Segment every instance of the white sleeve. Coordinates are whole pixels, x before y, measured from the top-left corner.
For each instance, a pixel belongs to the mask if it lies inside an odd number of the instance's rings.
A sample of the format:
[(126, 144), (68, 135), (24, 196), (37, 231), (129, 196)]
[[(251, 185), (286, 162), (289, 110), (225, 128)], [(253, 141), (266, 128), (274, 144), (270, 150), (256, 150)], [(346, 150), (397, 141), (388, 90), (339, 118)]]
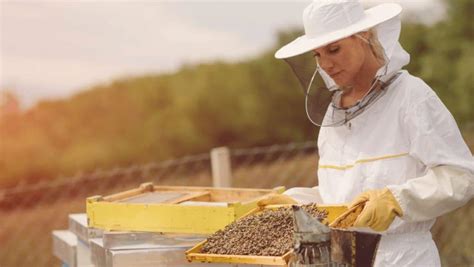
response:
[(282, 194), (284, 194), (291, 197), (292, 198), (300, 204), (318, 203), (319, 204), (323, 203), (322, 199), (319, 192), (319, 188), (317, 186), (312, 188), (306, 187), (296, 187), (289, 189)]
[(420, 221), (432, 219), (457, 208), (463, 205), (473, 197), (474, 185), (474, 178), (473, 174), (465, 170), (449, 166), (439, 166), (429, 169), (427, 175), (410, 180), (404, 184), (396, 186), (387, 186), (391, 191), (401, 206), (403, 213), (402, 219), (408, 221)]
[(427, 172), (424, 176), (411, 179), (400, 185), (392, 185), (388, 187), (398, 201), (403, 211), (402, 219), (409, 221), (419, 221), (432, 219), (462, 206), (474, 196), (474, 160), (470, 151), (464, 141), (453, 117), (437, 96), (432, 92), (424, 99), (410, 105), (404, 118), (404, 122), (410, 143), (410, 155), (421, 161), (427, 168)]

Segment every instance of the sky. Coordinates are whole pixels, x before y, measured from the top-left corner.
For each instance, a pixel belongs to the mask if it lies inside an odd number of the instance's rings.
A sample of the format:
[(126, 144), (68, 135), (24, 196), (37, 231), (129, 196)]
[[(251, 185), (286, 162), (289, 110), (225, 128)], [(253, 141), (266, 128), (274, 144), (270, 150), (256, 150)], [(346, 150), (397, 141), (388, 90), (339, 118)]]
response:
[[(23, 107), (27, 108), (42, 100), (64, 98), (98, 84), (104, 84), (121, 77), (173, 72), (184, 64), (222, 60), (233, 62), (250, 58), (273, 46), (277, 31), (302, 26), (301, 13), (311, 1), (284, 1), (280, 0), (240, 1), (219, 0), (213, 1), (153, 1), (149, 0), (133, 1), (88, 1), (0, 0), (0, 89), (12, 91), (20, 100)], [(430, 23), (442, 18), (444, 10), (440, 0), (392, 0), (404, 6), (405, 18)], [(383, 0), (361, 1), (368, 6), (387, 1)]]

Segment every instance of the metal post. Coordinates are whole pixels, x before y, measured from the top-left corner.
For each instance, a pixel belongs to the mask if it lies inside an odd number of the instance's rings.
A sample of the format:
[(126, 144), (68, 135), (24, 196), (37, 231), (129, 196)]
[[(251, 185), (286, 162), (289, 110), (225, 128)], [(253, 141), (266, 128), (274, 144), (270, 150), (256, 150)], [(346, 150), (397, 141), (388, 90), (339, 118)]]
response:
[(230, 150), (226, 147), (218, 147), (220, 148), (215, 148), (211, 150), (211, 165), (212, 171), (213, 187), (231, 187), (232, 181), (231, 167), (230, 154)]

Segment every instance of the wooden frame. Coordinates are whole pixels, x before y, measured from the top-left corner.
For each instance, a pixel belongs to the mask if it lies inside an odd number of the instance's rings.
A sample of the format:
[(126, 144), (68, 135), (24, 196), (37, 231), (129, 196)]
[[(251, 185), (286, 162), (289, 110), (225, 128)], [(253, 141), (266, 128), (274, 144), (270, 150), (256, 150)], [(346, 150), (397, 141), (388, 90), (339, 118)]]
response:
[[(263, 265), (284, 266), (288, 266), (290, 260), (292, 255), (292, 250), (289, 251), (281, 256), (259, 256), (237, 255), (229, 255), (211, 254), (201, 253), (202, 247), (207, 240), (204, 240), (186, 252), (186, 258), (191, 262), (223, 263), (244, 264), (256, 264)], [(347, 210), (347, 206), (341, 205), (318, 205), (318, 208), (328, 211), (328, 215), (324, 223), (330, 223)], [(243, 217), (262, 211), (262, 208), (256, 208), (247, 213)], [(290, 205), (270, 205), (265, 207), (265, 209), (272, 209)]]
[(260, 256), (238, 255), (230, 255), (210, 254), (200, 253), (202, 247), (206, 241), (202, 241), (192, 248), (186, 251), (186, 256), (189, 262), (195, 262), (218, 263), (248, 264), (268, 265), (279, 266), (287, 266), (291, 256), (292, 250), (289, 251), (282, 256)]

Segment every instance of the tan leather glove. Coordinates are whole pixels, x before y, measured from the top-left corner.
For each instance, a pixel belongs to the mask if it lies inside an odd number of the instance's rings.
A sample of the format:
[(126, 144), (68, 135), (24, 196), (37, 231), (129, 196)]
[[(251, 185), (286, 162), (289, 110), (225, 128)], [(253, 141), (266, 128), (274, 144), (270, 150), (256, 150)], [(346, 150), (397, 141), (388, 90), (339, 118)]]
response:
[(388, 188), (383, 188), (385, 189), (370, 190), (363, 193), (354, 199), (349, 208), (365, 202), (364, 207), (354, 223), (354, 227), (369, 227), (376, 231), (386, 231), (396, 217), (394, 216), (402, 216), (403, 214), (402, 210), (398, 202)]
[(297, 201), (296, 201), (292, 198), (286, 195), (282, 194), (275, 194), (273, 193), (266, 196), (258, 201), (257, 204), (260, 207), (264, 207), (268, 205), (288, 204), (297, 204)]

